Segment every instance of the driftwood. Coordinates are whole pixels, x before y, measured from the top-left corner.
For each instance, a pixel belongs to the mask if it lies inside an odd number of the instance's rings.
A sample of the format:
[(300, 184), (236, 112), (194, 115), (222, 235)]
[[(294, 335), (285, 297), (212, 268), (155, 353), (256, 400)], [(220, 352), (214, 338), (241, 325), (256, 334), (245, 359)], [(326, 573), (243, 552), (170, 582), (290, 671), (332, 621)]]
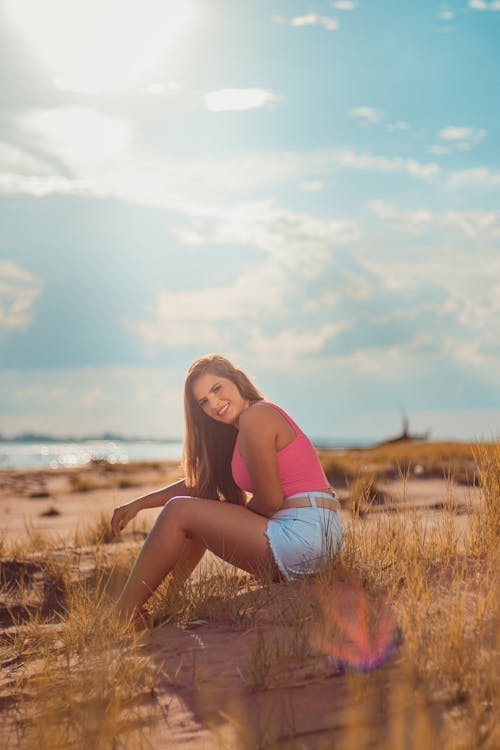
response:
[(430, 433), (430, 429), (423, 433), (410, 433), (409, 426), (409, 421), (407, 415), (403, 414), (403, 420), (402, 431), (398, 436), (384, 440), (377, 444), (376, 447), (400, 443), (425, 441), (429, 439)]

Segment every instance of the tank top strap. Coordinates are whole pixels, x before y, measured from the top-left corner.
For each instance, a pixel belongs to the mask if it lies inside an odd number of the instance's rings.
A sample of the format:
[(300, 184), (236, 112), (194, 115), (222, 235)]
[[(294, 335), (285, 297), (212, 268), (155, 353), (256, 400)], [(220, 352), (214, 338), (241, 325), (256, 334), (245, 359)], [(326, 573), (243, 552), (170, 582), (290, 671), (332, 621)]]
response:
[(260, 402), (271, 406), (277, 410), (287, 421), (292, 427), (296, 433), (297, 436), (303, 435), (304, 433), (291, 417), (287, 413), (286, 411), (273, 402), (264, 400)]

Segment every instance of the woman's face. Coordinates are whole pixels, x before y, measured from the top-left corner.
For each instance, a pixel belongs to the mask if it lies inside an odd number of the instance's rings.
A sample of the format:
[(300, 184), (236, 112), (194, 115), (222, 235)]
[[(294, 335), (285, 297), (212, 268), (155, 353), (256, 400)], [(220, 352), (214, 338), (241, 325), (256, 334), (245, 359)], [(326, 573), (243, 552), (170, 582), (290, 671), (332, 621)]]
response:
[(197, 378), (192, 385), (192, 393), (199, 405), (207, 415), (215, 420), (238, 427), (239, 418), (242, 412), (249, 407), (250, 401), (242, 396), (238, 388), (234, 382), (227, 378), (210, 373), (205, 373)]

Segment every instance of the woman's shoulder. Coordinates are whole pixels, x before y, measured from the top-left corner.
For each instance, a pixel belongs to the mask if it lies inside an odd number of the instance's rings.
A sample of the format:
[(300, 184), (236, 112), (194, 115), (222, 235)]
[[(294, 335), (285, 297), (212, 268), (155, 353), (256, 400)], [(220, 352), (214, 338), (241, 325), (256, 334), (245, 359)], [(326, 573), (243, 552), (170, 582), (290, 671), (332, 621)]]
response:
[(273, 418), (278, 412), (274, 405), (269, 402), (263, 401), (257, 401), (252, 404), (246, 409), (242, 413), (240, 417), (240, 423), (245, 423)]
[(258, 401), (253, 404), (241, 414), (239, 422), (240, 429), (251, 429), (254, 427), (278, 427), (282, 424), (284, 419), (287, 421), (282, 410), (277, 405), (270, 402), (262, 401)]

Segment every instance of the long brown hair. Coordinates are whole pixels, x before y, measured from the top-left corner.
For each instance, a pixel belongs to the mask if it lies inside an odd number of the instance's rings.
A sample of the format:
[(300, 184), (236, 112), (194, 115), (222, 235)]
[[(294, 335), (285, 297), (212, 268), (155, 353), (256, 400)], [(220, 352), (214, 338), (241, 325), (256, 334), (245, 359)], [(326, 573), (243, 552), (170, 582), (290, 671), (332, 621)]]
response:
[(194, 396), (192, 389), (194, 381), (203, 374), (210, 373), (231, 380), (237, 387), (242, 397), (251, 401), (260, 401), (264, 397), (244, 372), (221, 355), (209, 354), (198, 359), (191, 366), (186, 377), (184, 392), (185, 432), (184, 440), (183, 463), (186, 485), (200, 497), (221, 499), (238, 504), (245, 504), (245, 494), (234, 482), (231, 471), (231, 460), (237, 436), (237, 429), (233, 426), (219, 422), (206, 415)]

